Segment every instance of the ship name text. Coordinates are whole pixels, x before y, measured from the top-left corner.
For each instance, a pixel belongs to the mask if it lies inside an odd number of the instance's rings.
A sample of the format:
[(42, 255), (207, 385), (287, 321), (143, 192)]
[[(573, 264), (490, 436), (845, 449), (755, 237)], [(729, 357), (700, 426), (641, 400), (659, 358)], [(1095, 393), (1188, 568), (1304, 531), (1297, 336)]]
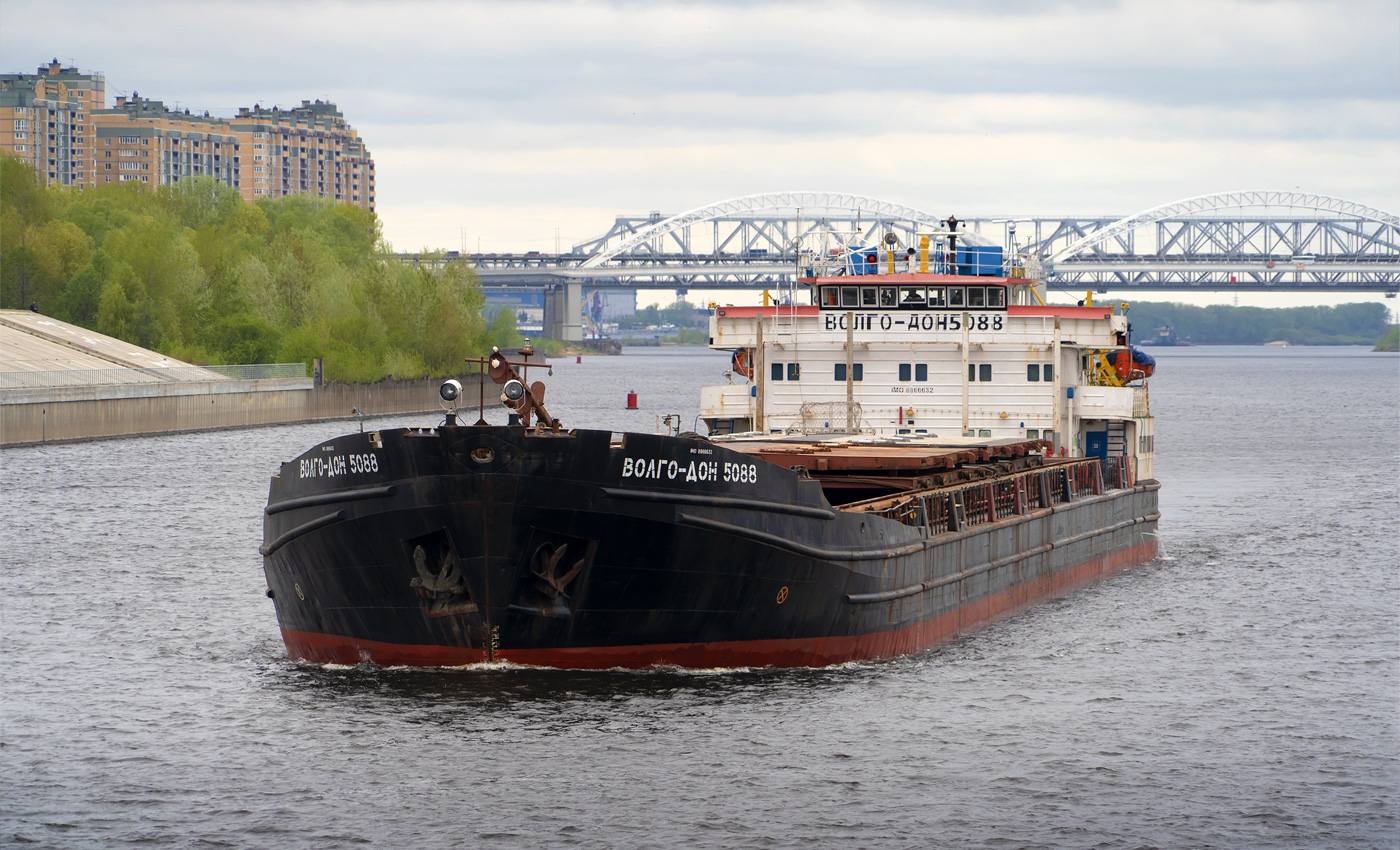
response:
[(756, 464), (712, 461), (705, 460), (685, 462), (655, 458), (634, 458), (628, 457), (623, 460), (621, 478), (663, 479), (673, 481), (696, 482), (757, 483), (757, 470)]
[(301, 459), (299, 463), (299, 479), (329, 478), (349, 474), (375, 473), (379, 471), (377, 453), (370, 453), (311, 457)]
[[(850, 317), (854, 330), (878, 330), (929, 331), (935, 330), (959, 331), (963, 329), (965, 317), (968, 330), (987, 331), (1002, 331), (1005, 326), (1004, 316), (1000, 314), (921, 313), (896, 314), (885, 312), (881, 313), (855, 313)], [(847, 330), (847, 314), (827, 312), (824, 316), (824, 330)]]

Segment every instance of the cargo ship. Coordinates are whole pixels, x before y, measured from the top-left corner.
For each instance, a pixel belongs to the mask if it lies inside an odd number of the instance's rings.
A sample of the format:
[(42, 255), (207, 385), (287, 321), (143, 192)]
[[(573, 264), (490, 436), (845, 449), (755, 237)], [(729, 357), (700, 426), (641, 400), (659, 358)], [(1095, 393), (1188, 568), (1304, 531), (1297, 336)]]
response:
[[(817, 666), (919, 653), (977, 627), (1156, 556), (1158, 511), (1148, 381), (1156, 364), (1130, 344), (1125, 305), (1050, 306), (1021, 256), (984, 246), (956, 245), (955, 224), (904, 249), (894, 243), (806, 252), (788, 297), (762, 307), (711, 306), (710, 346), (733, 353), (727, 383), (702, 390), (701, 406), (708, 433), (644, 434), (566, 428), (548, 413), (533, 351), (491, 352), (479, 362), (510, 423), (487, 425), (484, 396), (449, 380), (440, 389), (447, 411), (441, 426), (345, 433), (284, 464), (271, 481), (261, 549), (268, 589), (290, 657), (317, 663), (448, 666), (500, 661), (565, 668)], [(471, 400), (480, 397), (477, 424), (465, 424)]]

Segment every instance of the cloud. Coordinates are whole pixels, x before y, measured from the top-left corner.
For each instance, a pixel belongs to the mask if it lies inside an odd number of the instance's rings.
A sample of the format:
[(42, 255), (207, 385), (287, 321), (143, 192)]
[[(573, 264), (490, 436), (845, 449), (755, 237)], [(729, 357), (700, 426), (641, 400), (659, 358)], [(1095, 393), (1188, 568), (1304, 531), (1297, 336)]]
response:
[[(1325, 3), (1294, 0), (1011, 2), (513, 2), (113, 3), (36, 1), (6, 6), (0, 44), (7, 71), (27, 71), (54, 56), (106, 72), (109, 87), (224, 115), (253, 104), (290, 106), (310, 97), (335, 101), (376, 157), (380, 213), (393, 242), (459, 248), (463, 229), (500, 242), (562, 230), (574, 242), (604, 231), (618, 211), (684, 210), (725, 197), (783, 189), (855, 191), (941, 212), (1041, 214), (1128, 213), (1175, 199), (1227, 189), (1300, 187), (1400, 212), (1400, 5), (1388, 0)], [(84, 25), (54, 28), (56, 15)]]

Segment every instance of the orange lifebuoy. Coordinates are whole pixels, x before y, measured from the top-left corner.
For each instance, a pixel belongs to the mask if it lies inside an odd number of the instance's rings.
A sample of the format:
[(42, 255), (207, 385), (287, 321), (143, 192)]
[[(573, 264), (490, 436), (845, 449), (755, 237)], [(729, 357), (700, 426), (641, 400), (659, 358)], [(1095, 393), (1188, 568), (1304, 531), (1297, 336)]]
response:
[(753, 349), (737, 349), (732, 356), (732, 370), (736, 373), (746, 378), (752, 379), (754, 374), (753, 365)]

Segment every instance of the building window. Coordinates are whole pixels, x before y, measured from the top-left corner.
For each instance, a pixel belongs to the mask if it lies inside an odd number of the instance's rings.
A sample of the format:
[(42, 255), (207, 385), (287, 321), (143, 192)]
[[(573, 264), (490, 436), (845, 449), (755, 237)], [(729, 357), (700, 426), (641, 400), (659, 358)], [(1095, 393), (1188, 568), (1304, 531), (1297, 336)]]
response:
[(907, 382), (911, 380), (912, 374), (912, 364), (903, 363), (898, 365), (898, 380), (902, 382)]
[[(124, 145), (129, 144), (133, 145), (138, 143), (139, 137), (133, 136), (119, 136), (119, 143)], [(110, 140), (108, 140), (108, 144), (110, 144)]]
[[(843, 363), (836, 363), (834, 371), (834, 380), (838, 382), (845, 382), (847, 378), (847, 364)], [(851, 370), (852, 374), (852, 381), (861, 382), (863, 378), (863, 363), (854, 363)]]
[(914, 371), (914, 375), (915, 381), (926, 382), (928, 379), (928, 368), (927, 364), (919, 363), (921, 364), (915, 364)]

